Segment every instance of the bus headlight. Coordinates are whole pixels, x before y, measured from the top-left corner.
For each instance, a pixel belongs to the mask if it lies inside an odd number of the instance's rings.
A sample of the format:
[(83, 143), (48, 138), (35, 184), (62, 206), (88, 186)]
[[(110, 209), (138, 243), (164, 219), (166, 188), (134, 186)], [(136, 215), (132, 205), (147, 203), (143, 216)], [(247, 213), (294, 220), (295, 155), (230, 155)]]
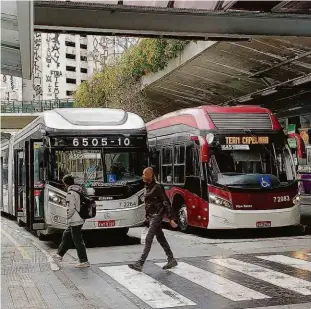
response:
[(49, 191), (48, 195), (49, 197), (49, 201), (59, 205), (62, 206), (66, 207), (66, 201), (65, 197), (62, 196), (52, 191)]
[(300, 202), (300, 195), (296, 195), (293, 199), (293, 203), (294, 205), (298, 205)]
[(209, 202), (217, 205), (220, 206), (230, 209), (234, 208), (232, 207), (232, 203), (212, 193), (210, 193), (209, 196)]

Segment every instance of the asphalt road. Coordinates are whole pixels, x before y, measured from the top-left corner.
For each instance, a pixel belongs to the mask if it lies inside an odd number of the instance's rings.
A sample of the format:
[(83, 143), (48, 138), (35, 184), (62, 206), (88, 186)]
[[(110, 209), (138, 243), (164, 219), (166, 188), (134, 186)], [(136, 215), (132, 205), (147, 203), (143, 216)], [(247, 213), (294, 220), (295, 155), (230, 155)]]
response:
[[(90, 269), (76, 270), (73, 266), (77, 259), (75, 249), (70, 250), (60, 267), (70, 281), (100, 308), (115, 308), (124, 309), (149, 308), (218, 309), (228, 308), (310, 309), (311, 305), (311, 235), (304, 235), (296, 228), (212, 232), (195, 230), (188, 234), (166, 229), (165, 233), (179, 263), (177, 267), (170, 271), (164, 271), (161, 267), (165, 261), (165, 255), (159, 244), (155, 241), (142, 274), (128, 269), (127, 264), (136, 260), (142, 252), (143, 247), (140, 243), (141, 228), (131, 229), (127, 237), (116, 239), (111, 234), (99, 233), (89, 233), (85, 235), (89, 260), (92, 265)], [(55, 240), (41, 243), (49, 253), (54, 253), (60, 240)]]

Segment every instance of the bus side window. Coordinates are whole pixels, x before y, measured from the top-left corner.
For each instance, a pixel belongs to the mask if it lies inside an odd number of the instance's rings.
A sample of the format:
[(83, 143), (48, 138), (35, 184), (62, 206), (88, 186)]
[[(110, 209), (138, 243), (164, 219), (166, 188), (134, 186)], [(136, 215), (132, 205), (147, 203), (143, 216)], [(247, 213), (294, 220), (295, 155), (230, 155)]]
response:
[(172, 146), (162, 147), (161, 166), (161, 179), (163, 183), (172, 183), (173, 179), (172, 162), (173, 164), (173, 150)]
[(183, 184), (185, 181), (185, 146), (183, 145), (177, 145), (179, 146), (174, 146), (174, 183), (181, 184)]
[(155, 176), (158, 181), (160, 181), (160, 150), (156, 150), (156, 148), (154, 147), (151, 148), (152, 154), (152, 156), (150, 158), (150, 166), (153, 168)]
[(186, 176), (200, 176), (200, 172), (199, 159), (198, 149), (192, 144), (193, 145), (188, 145), (186, 148)]

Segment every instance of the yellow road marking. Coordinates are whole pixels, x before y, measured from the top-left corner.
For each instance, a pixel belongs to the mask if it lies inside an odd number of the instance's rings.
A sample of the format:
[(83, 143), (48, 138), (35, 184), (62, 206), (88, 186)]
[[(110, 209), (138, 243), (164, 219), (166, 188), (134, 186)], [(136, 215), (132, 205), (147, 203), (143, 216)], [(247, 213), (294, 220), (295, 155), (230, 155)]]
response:
[(24, 259), (29, 259), (29, 260), (31, 259), (29, 255), (21, 246), (14, 238), (2, 229), (1, 230), (1, 231), (5, 237), (7, 237), (15, 246), (19, 251)]

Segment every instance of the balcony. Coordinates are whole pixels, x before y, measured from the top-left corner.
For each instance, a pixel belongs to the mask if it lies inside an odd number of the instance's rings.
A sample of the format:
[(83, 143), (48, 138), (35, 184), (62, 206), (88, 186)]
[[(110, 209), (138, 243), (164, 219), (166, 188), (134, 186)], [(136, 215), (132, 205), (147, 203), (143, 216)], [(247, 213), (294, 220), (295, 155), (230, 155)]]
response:
[(88, 42), (88, 41), (86, 37), (80, 37), (80, 44), (86, 44), (87, 46)]
[(71, 42), (75, 43), (75, 35), (66, 35), (65, 41), (70, 42)]
[(66, 71), (66, 78), (76, 79), (77, 77), (76, 72), (68, 71)]
[(66, 46), (66, 54), (69, 54), (76, 55), (76, 48), (74, 47)]
[(80, 49), (80, 55), (82, 56), (86, 56), (87, 58), (88, 54), (87, 50), (83, 49)]

